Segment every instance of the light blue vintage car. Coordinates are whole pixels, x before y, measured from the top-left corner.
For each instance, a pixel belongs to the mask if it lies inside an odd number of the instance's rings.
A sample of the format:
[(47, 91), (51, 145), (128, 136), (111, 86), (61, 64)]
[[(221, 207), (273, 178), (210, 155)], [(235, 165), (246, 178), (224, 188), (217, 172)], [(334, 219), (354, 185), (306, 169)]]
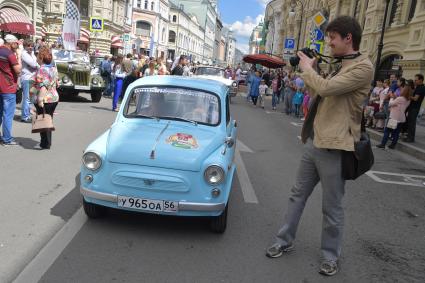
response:
[(119, 112), (115, 121), (109, 129), (89, 145), (83, 154), (81, 172), (81, 191), (85, 213), (91, 218), (97, 218), (105, 213), (106, 207), (159, 214), (182, 216), (204, 216), (209, 218), (212, 231), (222, 233), (226, 230), (228, 203), (235, 171), (234, 155), (237, 129), (235, 120), (230, 116), (229, 101), (229, 88), (222, 83), (206, 79), (164, 76), (153, 76), (140, 79), (129, 86)]

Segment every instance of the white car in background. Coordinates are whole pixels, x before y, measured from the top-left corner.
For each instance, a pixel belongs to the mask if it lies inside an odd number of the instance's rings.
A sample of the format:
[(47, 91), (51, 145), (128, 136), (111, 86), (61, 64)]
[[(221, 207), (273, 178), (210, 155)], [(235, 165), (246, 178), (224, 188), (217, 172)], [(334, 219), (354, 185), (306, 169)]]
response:
[(225, 69), (220, 67), (208, 66), (198, 66), (195, 70), (193, 76), (200, 78), (202, 78), (214, 80), (219, 81), (223, 83), (229, 87), (230, 98), (231, 97), (237, 96), (236, 95), (238, 91), (238, 82), (230, 78), (226, 78), (225, 75)]

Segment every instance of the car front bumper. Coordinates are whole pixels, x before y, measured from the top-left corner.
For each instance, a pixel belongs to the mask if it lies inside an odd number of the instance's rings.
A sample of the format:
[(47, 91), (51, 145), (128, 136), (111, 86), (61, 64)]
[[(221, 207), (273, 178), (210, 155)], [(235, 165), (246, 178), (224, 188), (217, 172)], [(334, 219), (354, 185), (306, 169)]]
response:
[[(185, 202), (179, 201), (179, 208), (178, 206), (179, 213), (176, 214), (178, 215), (182, 214), (187, 215), (196, 215), (196, 212), (203, 212), (208, 213), (210, 212), (214, 214), (222, 212), (225, 208), (226, 204), (224, 203), (207, 203)], [(114, 194), (99, 192), (92, 190), (86, 188), (80, 185), (80, 191), (83, 196), (87, 198), (102, 202), (103, 203), (110, 207), (121, 208), (117, 206), (118, 199), (118, 195)]]

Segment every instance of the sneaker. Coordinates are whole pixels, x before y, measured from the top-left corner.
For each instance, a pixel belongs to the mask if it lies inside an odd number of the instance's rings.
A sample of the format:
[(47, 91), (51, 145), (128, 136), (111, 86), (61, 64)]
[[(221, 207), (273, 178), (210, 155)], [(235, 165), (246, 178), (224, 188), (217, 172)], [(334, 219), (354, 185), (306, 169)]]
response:
[(7, 143), (3, 142), (3, 146), (7, 146), (5, 147), (10, 146), (18, 146), (19, 145), (16, 141), (12, 141)]
[(45, 149), (41, 147), (40, 144), (38, 144), (34, 146), (33, 149), (36, 150), (41, 150)]
[(396, 145), (394, 144), (390, 144), (388, 147), (388, 148), (392, 149), (396, 149), (395, 148)]
[(379, 144), (375, 146), (378, 148), (385, 149), (385, 145)]
[(24, 123), (32, 123), (31, 117), (30, 119), (25, 120), (21, 119), (21, 122)]
[(276, 243), (271, 246), (272, 247), (267, 248), (266, 252), (266, 256), (270, 258), (277, 258), (283, 255), (283, 253), (285, 253), (289, 252), (293, 250), (293, 245), (289, 245), (283, 246), (277, 243)]
[(320, 265), (319, 273), (323, 275), (330, 276), (331, 276), (335, 275), (338, 271), (338, 267), (337, 262), (329, 260), (324, 260)]

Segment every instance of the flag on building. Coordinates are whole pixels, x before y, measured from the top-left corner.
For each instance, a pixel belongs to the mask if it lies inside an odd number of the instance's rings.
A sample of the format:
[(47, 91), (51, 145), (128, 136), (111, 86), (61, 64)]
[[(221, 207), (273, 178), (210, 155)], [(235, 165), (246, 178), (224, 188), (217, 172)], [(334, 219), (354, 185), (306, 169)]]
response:
[(65, 50), (76, 50), (77, 40), (79, 39), (80, 27), (80, 14), (78, 8), (72, 0), (66, 0), (66, 8), (63, 25), (62, 36), (63, 46)]

